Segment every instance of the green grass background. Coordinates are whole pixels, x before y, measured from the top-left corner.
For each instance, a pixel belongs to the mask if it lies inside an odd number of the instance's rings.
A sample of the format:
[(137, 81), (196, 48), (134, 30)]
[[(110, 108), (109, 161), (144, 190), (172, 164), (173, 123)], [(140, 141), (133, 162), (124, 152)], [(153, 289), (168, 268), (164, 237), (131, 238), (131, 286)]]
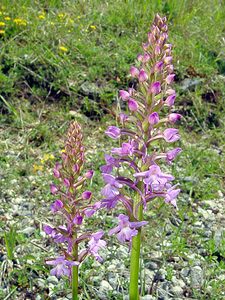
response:
[[(207, 200), (217, 199), (224, 191), (224, 129), (225, 59), (224, 48), (225, 44), (224, 35), (225, 6), (223, 1), (207, 0), (194, 1), (190, 0), (152, 1), (127, 0), (91, 1), (59, 1), (55, 0), (43, 1), (8, 1), (2, 0), (0, 4), (0, 101), (1, 119), (0, 164), (4, 180), (1, 184), (2, 190), (2, 198), (9, 194), (14, 179), (17, 183), (12, 192), (13, 197), (20, 195), (33, 198), (37, 202), (46, 195), (46, 203), (51, 202), (47, 183), (51, 181), (51, 169), (54, 161), (59, 157), (63, 142), (64, 135), (71, 120), (76, 119), (83, 125), (87, 152), (87, 166), (95, 168), (97, 175), (92, 188), (98, 190), (101, 183), (99, 167), (103, 162), (104, 149), (110, 149), (111, 143), (103, 134), (107, 125), (114, 122), (113, 112), (117, 105), (118, 90), (127, 87), (131, 81), (128, 75), (130, 65), (134, 65), (137, 54), (141, 51), (141, 45), (145, 40), (155, 13), (168, 16), (169, 40), (173, 45), (173, 53), (176, 78), (175, 88), (178, 92), (176, 109), (186, 117), (181, 126), (183, 152), (172, 167), (173, 171), (183, 191), (183, 198), (195, 203)], [(23, 271), (15, 269), (10, 274), (16, 278), (8, 288), (12, 291), (17, 284), (21, 287), (21, 296), (29, 287), (29, 280), (26, 255), (20, 259), (24, 266)], [(183, 249), (192, 235), (183, 236), (183, 244), (173, 235), (174, 251), (181, 256)], [(50, 271), (42, 266), (43, 255), (40, 250), (39, 262), (34, 263), (32, 268), (44, 275)], [(223, 286), (220, 282), (214, 286), (210, 299), (219, 299)], [(2, 220), (1, 240), (7, 232), (10, 240), (11, 224)], [(26, 246), (30, 243), (23, 235), (18, 234), (16, 243)], [(224, 271), (224, 266), (219, 263), (212, 268), (212, 276), (217, 276), (217, 269)], [(181, 214), (188, 212), (194, 218), (190, 207), (181, 207)], [(204, 289), (195, 295), (196, 299), (205, 299)], [(35, 189), (31, 189), (30, 175), (34, 180)], [(36, 230), (36, 238), (41, 240), (40, 230)], [(212, 240), (207, 246), (210, 250), (214, 245)], [(54, 155), (54, 160), (50, 159), (50, 154)], [(4, 253), (5, 248), (1, 246)]]

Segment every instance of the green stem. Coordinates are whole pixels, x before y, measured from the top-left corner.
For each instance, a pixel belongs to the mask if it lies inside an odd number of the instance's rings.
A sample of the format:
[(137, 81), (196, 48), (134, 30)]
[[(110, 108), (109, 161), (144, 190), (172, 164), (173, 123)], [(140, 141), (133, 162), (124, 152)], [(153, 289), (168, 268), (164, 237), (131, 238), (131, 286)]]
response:
[[(138, 233), (137, 235), (133, 237), (132, 242), (131, 256), (130, 267), (130, 280), (129, 299), (132, 300), (139, 300), (139, 291), (138, 287), (139, 269), (140, 253), (141, 241), (141, 228), (139, 228)], [(138, 209), (138, 220), (142, 222), (143, 216), (143, 208), (141, 204)], [(135, 210), (136, 206), (139, 202), (140, 201), (139, 197), (140, 196), (136, 197), (133, 209)]]
[[(72, 300), (78, 300), (78, 266), (72, 266)], [(78, 259), (78, 246), (79, 245), (75, 244), (73, 250), (73, 256), (75, 261), (79, 260)]]

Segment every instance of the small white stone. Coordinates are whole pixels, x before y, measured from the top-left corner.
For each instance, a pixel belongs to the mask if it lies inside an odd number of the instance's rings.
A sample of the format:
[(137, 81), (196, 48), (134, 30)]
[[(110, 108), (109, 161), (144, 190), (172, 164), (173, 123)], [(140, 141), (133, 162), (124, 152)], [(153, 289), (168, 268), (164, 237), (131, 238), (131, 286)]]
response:
[(110, 265), (109, 266), (107, 269), (109, 272), (116, 272), (117, 268), (116, 265), (112, 264)]
[(160, 251), (154, 251), (153, 253), (152, 251), (150, 255), (151, 259), (158, 259), (162, 257), (162, 252)]
[(30, 236), (31, 235), (35, 232), (35, 228), (33, 227), (27, 227), (23, 229), (24, 230), (17, 231), (25, 234), (26, 234)]
[(196, 222), (192, 225), (198, 228), (202, 228), (203, 227), (203, 223), (199, 221)]
[(140, 300), (155, 300), (156, 298), (154, 296), (150, 295), (146, 295), (142, 297), (140, 297)]
[(192, 287), (201, 287), (203, 284), (204, 280), (203, 275), (203, 271), (200, 266), (195, 266), (191, 268), (190, 273), (190, 279)]
[(102, 280), (100, 284), (100, 288), (99, 291), (102, 292), (106, 292), (114, 290), (113, 289), (111, 285), (110, 285), (108, 281), (104, 280)]
[(225, 274), (222, 274), (218, 276), (218, 280), (225, 281)]
[(176, 283), (178, 287), (179, 285), (182, 289), (183, 288), (187, 285), (185, 283), (182, 279), (178, 279)]
[(39, 278), (38, 277), (37, 282), (38, 287), (43, 288), (41, 289), (45, 288), (45, 280), (41, 278)]
[(50, 275), (49, 277), (48, 275), (47, 282), (53, 284), (58, 284), (58, 280), (57, 277)]
[(179, 286), (175, 286), (171, 288), (171, 292), (176, 296), (182, 296), (183, 294), (183, 289)]
[(146, 280), (152, 280), (154, 276), (154, 272), (148, 269), (145, 269), (144, 274), (145, 272)]
[(180, 258), (178, 257), (173, 257), (173, 258), (175, 262), (179, 262), (180, 260)]

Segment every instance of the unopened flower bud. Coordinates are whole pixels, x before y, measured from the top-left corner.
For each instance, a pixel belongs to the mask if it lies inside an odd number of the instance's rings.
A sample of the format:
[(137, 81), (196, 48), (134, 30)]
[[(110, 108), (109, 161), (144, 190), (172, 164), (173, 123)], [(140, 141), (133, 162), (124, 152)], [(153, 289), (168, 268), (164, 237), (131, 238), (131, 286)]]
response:
[(167, 64), (171, 64), (172, 60), (172, 56), (166, 56), (164, 59), (164, 63)]
[(60, 174), (59, 169), (58, 171), (55, 167), (53, 170), (53, 174), (55, 178), (60, 178)]
[(127, 91), (123, 90), (120, 90), (119, 93), (120, 98), (121, 97), (123, 101), (127, 101), (129, 99), (130, 95)]
[(134, 77), (138, 77), (139, 73), (139, 71), (136, 67), (132, 66), (131, 65), (130, 72), (131, 76)]
[(143, 62), (145, 62), (145, 63), (149, 61), (151, 57), (148, 53), (145, 53), (143, 58)]
[(158, 37), (160, 33), (160, 31), (158, 27), (159, 26), (153, 26), (154, 28), (152, 30), (153, 35), (156, 37)]
[(165, 44), (164, 47), (166, 49), (172, 49), (172, 44)]
[(74, 164), (72, 168), (72, 169), (76, 174), (79, 170), (79, 168), (78, 164)]
[(160, 61), (156, 63), (154, 68), (155, 72), (161, 72), (163, 68), (164, 63), (161, 61)]
[(128, 88), (128, 92), (130, 96), (133, 96), (135, 93), (135, 89), (133, 88)]
[(139, 54), (138, 53), (137, 60), (141, 62), (143, 61), (143, 55)]
[(166, 82), (167, 84), (171, 84), (174, 80), (175, 74), (169, 74), (166, 78)]
[(63, 160), (63, 161), (67, 161), (68, 157), (68, 155), (67, 154), (63, 152), (61, 156)]
[(63, 183), (65, 187), (69, 188), (70, 186), (70, 181), (66, 178), (64, 178)]
[(148, 76), (144, 69), (141, 69), (139, 73), (139, 74), (138, 78), (140, 82), (143, 82), (147, 80), (148, 78)]
[(137, 111), (138, 107), (138, 103), (133, 99), (131, 97), (128, 101), (128, 106), (131, 112), (132, 111)]
[(53, 195), (56, 194), (57, 194), (58, 190), (57, 186), (54, 184), (50, 184), (50, 190)]
[(158, 41), (159, 45), (163, 46), (163, 45), (166, 41), (168, 37), (169, 36), (165, 33), (161, 34)]
[(160, 93), (161, 91), (161, 85), (159, 81), (152, 83), (149, 90), (149, 93), (156, 95)]
[(148, 40), (150, 44), (153, 44), (155, 42), (155, 38), (153, 34), (150, 32), (148, 34)]
[(122, 113), (120, 113), (119, 116), (121, 123), (123, 123), (127, 121), (128, 120), (128, 116), (126, 114)]
[(161, 25), (165, 22), (163, 22), (161, 17), (160, 17), (158, 13), (155, 15), (154, 22), (156, 24), (158, 25), (156, 26), (160, 26), (161, 23)]
[(76, 215), (74, 219), (73, 218), (73, 223), (77, 225), (81, 225), (83, 220), (83, 217), (80, 215)]
[(88, 191), (86, 191), (82, 193), (82, 199), (85, 200), (89, 200), (91, 198), (92, 194), (92, 192)]
[(166, 68), (166, 69), (169, 74), (173, 73), (174, 69), (173, 65), (169, 64), (171, 65), (167, 65)]
[(169, 95), (176, 94), (176, 91), (173, 89), (169, 88), (166, 92), (166, 95)]
[(170, 50), (172, 49), (168, 49), (164, 50), (164, 51), (167, 56), (171, 56), (172, 51)]
[(150, 45), (149, 43), (143, 43), (142, 46), (145, 52), (146, 51), (147, 51)]
[(165, 26), (161, 27), (161, 30), (165, 32), (169, 31), (168, 30), (168, 26), (167, 25), (163, 25)]
[(170, 115), (169, 113), (168, 120), (169, 122), (173, 124), (174, 123), (175, 123), (181, 119), (182, 115), (180, 114), (175, 113), (171, 113)]
[(148, 118), (149, 123), (152, 125), (154, 125), (158, 123), (159, 121), (159, 116), (157, 112), (154, 112), (150, 114)]
[(176, 94), (171, 94), (173, 95), (168, 96), (166, 100), (165, 99), (165, 104), (168, 106), (173, 106), (176, 98)]
[(154, 55), (158, 55), (161, 54), (161, 49), (159, 45), (156, 45), (154, 53), (156, 54)]
[(94, 173), (94, 171), (92, 170), (90, 170), (86, 172), (84, 176), (85, 177), (88, 179), (91, 179), (93, 177)]
[(62, 206), (64, 206), (62, 201), (58, 199), (58, 200), (55, 201), (51, 206), (51, 211), (54, 213), (58, 211), (62, 208), (64, 207)]

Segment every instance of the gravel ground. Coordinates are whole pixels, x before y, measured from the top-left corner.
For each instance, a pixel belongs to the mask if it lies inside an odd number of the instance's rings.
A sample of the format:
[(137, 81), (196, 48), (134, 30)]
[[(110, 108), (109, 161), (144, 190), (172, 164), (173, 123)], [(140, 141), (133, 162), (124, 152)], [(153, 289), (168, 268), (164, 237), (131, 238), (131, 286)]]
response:
[[(151, 230), (147, 229), (143, 248), (142, 273), (144, 280), (139, 284), (144, 295), (141, 299), (155, 299), (159, 300), (176, 299), (225, 299), (225, 272), (224, 264), (225, 260), (224, 245), (225, 210), (223, 193), (219, 191), (217, 199), (198, 202), (191, 199), (186, 195), (182, 195), (180, 200), (181, 212), (172, 211), (164, 217), (161, 213), (149, 213), (147, 218), (149, 222), (153, 221)], [(25, 169), (30, 167), (21, 160), (19, 152), (7, 151), (5, 155), (5, 161), (1, 173), (2, 181), (0, 217), (2, 227), (1, 232), (0, 261), (1, 266), (0, 281), (1, 290), (0, 299), (71, 299), (67, 282), (49, 275), (49, 271), (44, 264), (44, 258), (53, 256), (56, 248), (42, 231), (42, 224), (51, 220), (52, 216), (48, 213), (50, 204), (48, 186), (50, 181), (46, 180), (46, 175), (50, 174), (51, 168), (46, 167), (46, 172), (29, 175), (30, 171)], [(104, 261), (103, 265), (93, 261), (82, 264), (81, 271), (82, 299), (128, 299), (127, 292), (129, 277), (129, 251), (127, 245), (118, 245), (116, 239), (109, 238), (107, 250), (103, 253)], [(4, 235), (12, 227), (16, 227), (16, 244), (14, 248), (14, 260), (9, 260), (6, 252)], [(103, 212), (94, 219), (92, 226), (100, 226), (112, 217)], [(217, 296), (213, 298), (216, 290)]]

